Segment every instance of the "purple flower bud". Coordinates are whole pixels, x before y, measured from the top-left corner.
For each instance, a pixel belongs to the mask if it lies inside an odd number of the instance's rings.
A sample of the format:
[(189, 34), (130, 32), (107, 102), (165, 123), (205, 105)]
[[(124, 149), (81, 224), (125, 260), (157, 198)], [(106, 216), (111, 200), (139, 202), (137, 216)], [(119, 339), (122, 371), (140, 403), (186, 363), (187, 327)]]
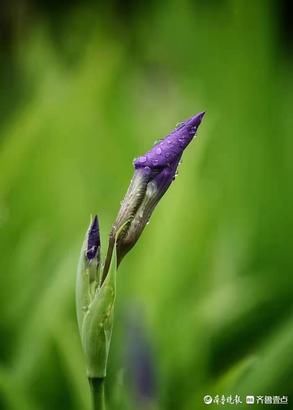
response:
[(147, 223), (155, 207), (170, 185), (176, 176), (177, 168), (184, 150), (192, 140), (200, 124), (205, 113), (202, 112), (181, 123), (166, 137), (158, 143), (148, 152), (134, 161), (135, 172), (116, 219), (111, 231), (109, 247), (104, 269), (103, 277), (106, 277), (113, 248), (114, 239), (115, 235), (124, 224), (124, 228), (121, 230), (117, 243), (117, 259), (119, 264), (124, 255), (132, 248), (138, 239)]
[(184, 150), (193, 138), (200, 124), (205, 113), (202, 112), (181, 123), (165, 138), (157, 144), (148, 152), (134, 161), (134, 165), (136, 169), (145, 167), (156, 168), (162, 168), (176, 161), (182, 154)]
[(89, 261), (90, 261), (96, 257), (100, 248), (100, 243), (99, 226), (98, 219), (97, 215), (95, 215), (88, 231), (87, 237), (87, 241), (86, 256), (88, 260)]

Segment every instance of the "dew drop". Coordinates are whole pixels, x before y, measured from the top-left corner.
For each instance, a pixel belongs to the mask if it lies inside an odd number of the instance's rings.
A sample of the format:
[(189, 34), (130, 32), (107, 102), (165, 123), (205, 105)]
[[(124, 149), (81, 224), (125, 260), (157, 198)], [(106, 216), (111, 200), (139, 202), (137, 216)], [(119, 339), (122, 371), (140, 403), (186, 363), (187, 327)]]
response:
[(160, 143), (163, 139), (162, 138), (157, 140), (156, 140), (153, 145), (155, 146), (156, 145)]
[(167, 159), (170, 155), (170, 153), (168, 152), (167, 153), (166, 151), (165, 156)]
[(180, 137), (178, 141), (181, 147), (185, 147), (185, 140), (181, 138)]
[(161, 148), (157, 148), (156, 151), (156, 152), (159, 156), (162, 152), (162, 149)]
[(172, 181), (174, 181), (178, 175), (178, 172), (177, 169), (172, 179)]
[(141, 163), (145, 163), (147, 160), (148, 159), (144, 156), (143, 156), (139, 158), (139, 162)]
[(151, 173), (151, 168), (147, 166), (145, 166), (144, 168), (144, 172), (147, 176), (148, 175)]
[(176, 124), (176, 129), (178, 129), (182, 127), (185, 123), (184, 122), (180, 122)]
[(154, 166), (158, 165), (159, 161), (160, 160), (154, 159), (152, 162)]

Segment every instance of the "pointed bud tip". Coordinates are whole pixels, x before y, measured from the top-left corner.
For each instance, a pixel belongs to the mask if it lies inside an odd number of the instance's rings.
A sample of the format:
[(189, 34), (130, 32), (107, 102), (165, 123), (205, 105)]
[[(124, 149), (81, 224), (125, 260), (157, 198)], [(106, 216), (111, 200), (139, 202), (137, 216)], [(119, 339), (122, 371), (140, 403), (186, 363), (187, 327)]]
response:
[(202, 120), (206, 112), (204, 111), (203, 111), (199, 113), (198, 112), (197, 116), (199, 120), (199, 121), (203, 121)]
[(197, 129), (201, 123), (202, 120), (205, 114), (205, 112), (203, 111), (193, 116), (185, 122), (185, 126), (192, 128), (194, 128), (196, 131)]
[(87, 240), (87, 245), (86, 254), (87, 258), (89, 261), (95, 258), (97, 251), (100, 246), (100, 245), (99, 224), (97, 215), (96, 214), (92, 220), (92, 221), (88, 231)]

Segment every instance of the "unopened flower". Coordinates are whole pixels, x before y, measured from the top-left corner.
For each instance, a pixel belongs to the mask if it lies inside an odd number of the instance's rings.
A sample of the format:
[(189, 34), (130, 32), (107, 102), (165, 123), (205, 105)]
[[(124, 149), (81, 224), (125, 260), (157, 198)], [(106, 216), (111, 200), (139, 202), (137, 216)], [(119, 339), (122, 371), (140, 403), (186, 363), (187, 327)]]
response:
[(99, 377), (105, 377), (112, 330), (114, 302), (115, 300), (116, 268), (117, 265), (114, 251), (112, 260), (112, 264), (108, 274), (107, 279), (101, 287), (100, 280), (100, 244), (99, 225), (97, 216), (95, 216), (91, 222), (84, 241), (81, 252), (77, 275), (76, 292), (76, 306), (78, 323), (82, 345), (86, 360), (88, 377), (91, 379)]
[[(202, 112), (181, 123), (166, 137), (157, 143), (152, 149), (142, 156), (134, 160), (134, 164), (135, 172), (118, 214), (110, 235), (109, 254), (112, 252), (113, 244), (113, 237), (123, 224), (126, 224), (119, 235), (117, 243), (117, 251), (118, 265), (124, 256), (136, 243), (147, 223), (155, 207), (174, 179), (176, 174), (178, 165), (182, 156), (183, 152), (193, 138), (204, 116), (204, 112)], [(108, 266), (106, 259), (105, 272), (106, 276)]]

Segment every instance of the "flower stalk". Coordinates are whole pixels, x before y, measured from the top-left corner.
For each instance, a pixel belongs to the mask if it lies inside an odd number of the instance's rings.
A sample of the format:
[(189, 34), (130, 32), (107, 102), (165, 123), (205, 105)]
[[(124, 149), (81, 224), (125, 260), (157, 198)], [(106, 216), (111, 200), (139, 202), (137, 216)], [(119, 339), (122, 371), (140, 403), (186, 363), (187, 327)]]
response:
[(88, 378), (91, 392), (92, 406), (93, 410), (106, 410), (105, 403), (105, 391), (104, 393), (105, 378)]

